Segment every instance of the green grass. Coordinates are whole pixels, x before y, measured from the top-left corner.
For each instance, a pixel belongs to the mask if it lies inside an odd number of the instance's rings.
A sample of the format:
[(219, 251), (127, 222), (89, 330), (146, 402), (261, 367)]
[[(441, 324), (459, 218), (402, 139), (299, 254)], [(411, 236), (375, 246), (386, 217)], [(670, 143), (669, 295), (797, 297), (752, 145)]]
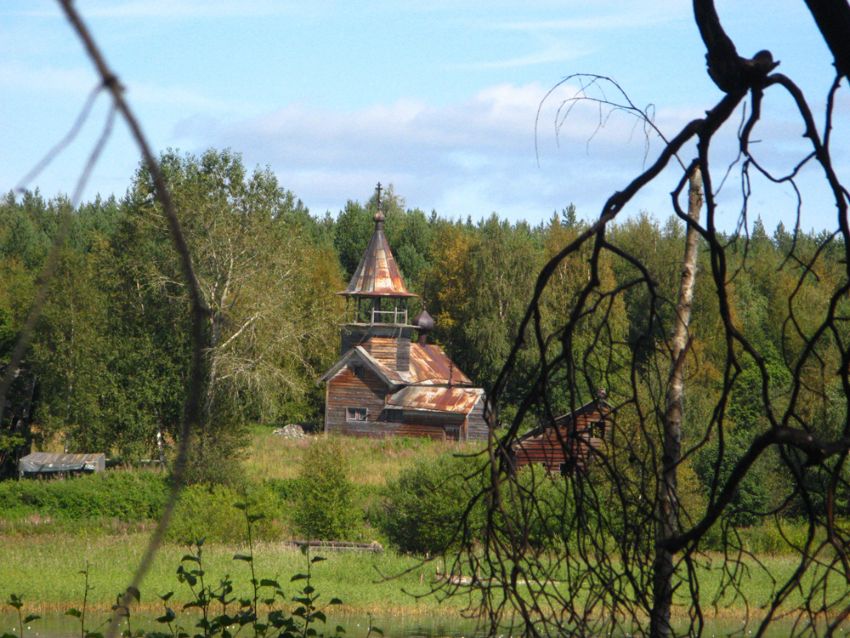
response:
[[(419, 459), (435, 458), (444, 453), (451, 452), (466, 454), (474, 453), (482, 449), (482, 444), (439, 442), (421, 438), (407, 438), (403, 437), (380, 439), (346, 437), (343, 441), (348, 463), (352, 470), (351, 480), (356, 484), (379, 486), (397, 477), (402, 470), (411, 466)], [(252, 435), (244, 463), (246, 476), (250, 480), (277, 479), (292, 479), (298, 476), (304, 451), (315, 438), (289, 439), (271, 434), (271, 428), (264, 426), (256, 426), (250, 430)]]
[[(99, 536), (88, 538), (76, 536), (0, 537), (0, 543), (4, 548), (4, 558), (0, 563), (0, 596), (4, 602), (12, 592), (23, 595), (28, 611), (60, 611), (81, 605), (85, 580), (80, 573), (88, 564), (92, 589), (88, 599), (95, 609), (108, 610), (116, 595), (128, 585), (133, 571), (141, 559), (147, 540), (147, 535), (129, 534), (120, 536)], [(326, 601), (333, 597), (342, 599), (344, 606), (339, 610), (384, 615), (429, 614), (441, 609), (454, 615), (463, 605), (461, 599), (442, 606), (433, 598), (417, 600), (401, 590), (425, 594), (434, 576), (434, 565), (421, 566), (417, 559), (386, 552), (377, 554), (353, 552), (317, 552), (328, 559), (315, 565), (313, 585)], [(191, 599), (187, 586), (177, 582), (175, 571), (188, 547), (167, 544), (160, 548), (141, 587), (143, 609), (154, 610), (158, 607), (158, 595), (174, 590), (175, 608)], [(305, 570), (306, 560), (299, 550), (280, 543), (259, 543), (255, 553), (255, 563), (259, 577), (279, 579), (290, 596), (302, 582), (288, 583), (291, 576)], [(233, 579), (237, 593), (247, 593), (249, 573), (246, 563), (233, 560), (233, 555), (244, 548), (219, 544), (204, 545), (203, 552), (206, 573), (215, 581), (228, 573)], [(381, 575), (403, 574), (398, 579), (388, 580)]]
[[(12, 593), (22, 594), (28, 611), (57, 612), (81, 605), (84, 581), (79, 572), (89, 564), (92, 606), (107, 612), (117, 593), (127, 586), (144, 550), (154, 520), (138, 512), (159, 502), (158, 477), (149, 473), (117, 472), (70, 481), (0, 485), (0, 542), (4, 556), (0, 563), (0, 603)], [(433, 597), (415, 598), (409, 593), (427, 594), (434, 580), (436, 564), (420, 565), (418, 559), (387, 551), (381, 554), (325, 552), (328, 560), (317, 565), (314, 585), (326, 600), (338, 596), (345, 604), (341, 611), (357, 614), (457, 617), (468, 601), (460, 598), (441, 603)], [(298, 482), (303, 452), (315, 439), (290, 440), (272, 435), (270, 428), (254, 427), (245, 465), (245, 478), (262, 497), (274, 524), (267, 538), (291, 537), (287, 516)], [(448, 452), (472, 454), (476, 447), (421, 439), (346, 439), (343, 444), (360, 506), (365, 507), (382, 486), (421, 459), (433, 459)], [(760, 555), (764, 568), (749, 559), (741, 586), (747, 601), (729, 596), (716, 600), (716, 615), (738, 620), (744, 616), (748, 605), (755, 610), (768, 602), (775, 582), (785, 582), (797, 565), (795, 558), (780, 551), (787, 548), (765, 529), (754, 528), (743, 532), (745, 544)], [(188, 601), (191, 592), (176, 580), (175, 572), (188, 548), (171, 543), (161, 547), (141, 587), (143, 609), (156, 613), (159, 594), (175, 591), (175, 608)], [(214, 523), (234, 530), (234, 538), (241, 538), (242, 514), (234, 511), (235, 518), (224, 516), (235, 496), (227, 492), (216, 501), (201, 488), (190, 488), (176, 516), (176, 530), (181, 520), (202, 521), (203, 532), (214, 534)], [(279, 542), (260, 543), (256, 551), (258, 574), (288, 583), (290, 576), (304, 570), (304, 558), (298, 551)], [(231, 543), (211, 543), (204, 547), (207, 573), (215, 580), (229, 574), (240, 593), (245, 593), (249, 576), (245, 563), (231, 560), (240, 547)], [(709, 555), (710, 564), (701, 567), (700, 580), (703, 603), (708, 613), (721, 581), (723, 562), (721, 555)], [(356, 540), (371, 540), (375, 531), (365, 525)], [(193, 511), (190, 505), (213, 517), (208, 520)], [(797, 592), (787, 606), (800, 603)], [(285, 588), (288, 594), (294, 593), (297, 583)], [(688, 596), (683, 586), (678, 595)], [(126, 498), (131, 491), (139, 498)], [(391, 581), (383, 577), (400, 575)]]
[[(12, 592), (23, 595), (27, 612), (54, 612), (80, 606), (83, 594), (83, 577), (79, 572), (88, 565), (92, 590), (89, 595), (91, 609), (107, 612), (117, 593), (125, 588), (141, 558), (148, 535), (134, 534), (85, 538), (77, 536), (0, 537), (5, 558), (0, 563), (0, 597), (4, 602)], [(434, 582), (436, 563), (422, 565), (419, 560), (389, 551), (378, 554), (328, 551), (319, 553), (328, 559), (315, 565), (313, 583), (325, 602), (333, 597), (340, 597), (344, 604), (336, 613), (385, 616), (434, 616), (458, 618), (469, 600), (460, 597), (441, 602), (431, 595), (418, 599), (409, 594), (426, 594)], [(722, 555), (709, 555), (711, 566), (703, 566), (699, 574), (705, 612), (710, 616), (729, 619), (744, 618), (749, 605), (753, 618), (760, 615), (759, 608), (769, 602), (774, 578), (780, 582), (789, 577), (796, 566), (795, 558), (788, 556), (763, 557), (764, 568), (758, 568), (752, 560), (748, 560), (742, 586), (748, 601), (728, 595), (712, 609), (711, 600), (720, 583)], [(141, 587), (141, 611), (157, 612), (159, 594), (174, 590), (173, 607), (178, 608), (192, 596), (186, 586), (177, 582), (175, 572), (181, 558), (190, 548), (167, 543), (159, 550)], [(259, 577), (279, 579), (289, 596), (303, 583), (289, 583), (290, 576), (304, 571), (306, 560), (300, 551), (280, 543), (260, 543), (254, 552)], [(203, 546), (206, 575), (215, 582), (224, 575), (232, 576), (237, 595), (247, 593), (249, 574), (246, 563), (233, 560), (233, 555), (244, 548), (220, 544)], [(785, 608), (790, 609), (799, 602), (796, 593)]]

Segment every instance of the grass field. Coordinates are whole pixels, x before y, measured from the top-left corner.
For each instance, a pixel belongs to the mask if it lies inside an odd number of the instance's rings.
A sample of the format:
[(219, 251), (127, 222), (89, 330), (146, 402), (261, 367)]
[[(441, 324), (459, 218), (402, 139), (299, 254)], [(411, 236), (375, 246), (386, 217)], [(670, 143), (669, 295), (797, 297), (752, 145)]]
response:
[[(402, 470), (413, 465), (418, 460), (435, 458), (444, 453), (472, 454), (481, 450), (481, 445), (447, 442), (438, 442), (421, 438), (401, 438), (378, 439), (346, 437), (344, 446), (348, 463), (351, 469), (350, 478), (354, 483), (366, 485), (383, 485), (389, 480), (395, 479)], [(252, 436), (244, 464), (247, 477), (252, 480), (275, 479), (297, 478), (304, 449), (312, 443), (312, 437), (294, 440), (272, 435), (269, 427), (256, 425), (251, 432)]]
[[(5, 557), (0, 563), (0, 596), (5, 600), (12, 592), (23, 595), (28, 611), (60, 611), (81, 605), (85, 581), (79, 572), (88, 566), (91, 588), (89, 603), (100, 611), (108, 610), (118, 592), (124, 589), (141, 557), (147, 538), (143, 533), (113, 536), (101, 535), (87, 538), (76, 536), (0, 537)], [(388, 551), (377, 553), (319, 551), (327, 560), (315, 565), (313, 584), (326, 601), (335, 596), (345, 603), (338, 611), (359, 614), (370, 613), (383, 616), (433, 614), (456, 616), (469, 602), (464, 596), (443, 601), (432, 596), (414, 597), (427, 594), (435, 580), (438, 563), (426, 563)], [(749, 562), (742, 584), (748, 601), (728, 597), (717, 601), (716, 616), (729, 618), (743, 617), (749, 607), (752, 612), (768, 602), (774, 578), (780, 581), (791, 574), (796, 564), (791, 556), (763, 556), (764, 569)], [(173, 602), (178, 606), (192, 597), (186, 585), (178, 583), (174, 574), (181, 558), (190, 548), (167, 543), (160, 549), (141, 587), (143, 609), (154, 612), (159, 604), (158, 595), (174, 590)], [(260, 543), (256, 549), (255, 563), (260, 577), (279, 579), (288, 595), (295, 592), (296, 584), (288, 584), (291, 575), (305, 570), (306, 560), (300, 551), (281, 543)], [(229, 574), (233, 579), (237, 594), (246, 593), (249, 574), (245, 563), (233, 560), (233, 555), (245, 548), (214, 544), (202, 548), (207, 576), (214, 581)], [(723, 563), (720, 556), (709, 556), (712, 566), (701, 570), (700, 578), (704, 604), (708, 609), (719, 582)]]
[[(89, 606), (98, 613), (107, 614), (117, 594), (126, 588), (145, 548), (153, 520), (124, 524), (97, 519), (74, 520), (51, 526), (30, 517), (0, 522), (0, 546), (4, 547), (0, 563), (0, 603), (13, 593), (23, 595), (26, 612), (59, 613), (81, 605), (85, 583), (80, 571), (88, 568), (90, 581)], [(433, 588), (438, 565), (388, 551), (378, 554), (328, 551), (321, 554), (328, 559), (316, 565), (313, 584), (324, 600), (338, 596), (344, 603), (335, 614), (458, 619), (470, 600), (462, 596), (442, 601), (426, 594)], [(763, 554), (761, 567), (751, 560), (740, 583), (747, 600), (730, 596), (714, 600), (724, 567), (721, 555), (709, 555), (699, 577), (706, 614), (735, 623), (747, 616), (759, 617), (759, 608), (767, 603), (776, 582), (784, 582), (797, 566), (792, 556)], [(345, 439), (345, 452), (352, 482), (365, 486), (382, 486), (421, 459), (435, 459), (446, 452), (475, 453), (474, 447), (417, 439)], [(300, 474), (302, 454), (311, 440), (291, 440), (271, 435), (269, 428), (255, 427), (244, 465), (246, 478), (252, 483), (270, 479), (294, 479)], [(189, 551), (185, 546), (166, 544), (161, 548), (141, 586), (141, 612), (155, 615), (160, 608), (159, 595), (173, 590), (172, 606), (178, 608), (191, 599), (191, 592), (175, 578), (181, 557)], [(292, 575), (305, 570), (305, 556), (285, 543), (270, 542), (257, 545), (255, 562), (259, 577), (279, 579), (289, 597), (295, 593), (298, 583), (288, 583)], [(237, 595), (247, 593), (249, 574), (246, 563), (233, 560), (233, 555), (245, 549), (232, 544), (210, 543), (204, 547), (205, 570), (214, 583), (227, 574), (233, 579)], [(681, 617), (685, 607), (681, 604), (677, 611)], [(687, 596), (683, 586), (679, 596)]]
[[(84, 578), (79, 572), (88, 566), (92, 590), (89, 595), (90, 604), (102, 610), (108, 610), (118, 593), (127, 586), (133, 570), (140, 560), (148, 536), (140, 534), (84, 538), (72, 536), (0, 537), (5, 557), (0, 563), (0, 595), (5, 601), (10, 593), (22, 594), (29, 610), (60, 611), (79, 606), (83, 598)], [(435, 599), (417, 600), (403, 593), (401, 589), (425, 594), (434, 575), (434, 565), (419, 566), (419, 561), (392, 553), (318, 552), (328, 560), (315, 564), (313, 584), (326, 601), (335, 596), (343, 600), (341, 611), (373, 612), (385, 615), (434, 613), (439, 605)], [(175, 573), (181, 557), (189, 551), (187, 547), (167, 543), (160, 549), (141, 587), (143, 609), (153, 610), (159, 606), (158, 595), (174, 590), (174, 602), (178, 606), (191, 598), (187, 586), (178, 582)], [(293, 594), (300, 583), (288, 584), (292, 575), (306, 570), (306, 559), (298, 549), (279, 543), (261, 543), (256, 549), (255, 564), (260, 577), (279, 579), (288, 595)], [(211, 544), (203, 547), (204, 568), (213, 582), (228, 574), (233, 578), (237, 593), (247, 593), (249, 573), (246, 563), (233, 560), (233, 555), (245, 548)], [(454, 613), (462, 607), (462, 601), (457, 600), (444, 607), (447, 613)], [(399, 574), (411, 570), (395, 580), (386, 580), (381, 576)]]

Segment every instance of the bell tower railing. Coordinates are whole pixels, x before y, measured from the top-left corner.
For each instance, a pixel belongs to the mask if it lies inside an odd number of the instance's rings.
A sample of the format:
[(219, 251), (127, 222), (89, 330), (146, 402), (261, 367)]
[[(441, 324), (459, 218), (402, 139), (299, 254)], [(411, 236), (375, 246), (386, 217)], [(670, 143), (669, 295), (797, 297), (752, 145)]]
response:
[(396, 308), (392, 310), (381, 310), (373, 308), (371, 311), (371, 324), (378, 324), (382, 323), (387, 324), (401, 324), (406, 325), (408, 322), (408, 313), (407, 309), (401, 308)]

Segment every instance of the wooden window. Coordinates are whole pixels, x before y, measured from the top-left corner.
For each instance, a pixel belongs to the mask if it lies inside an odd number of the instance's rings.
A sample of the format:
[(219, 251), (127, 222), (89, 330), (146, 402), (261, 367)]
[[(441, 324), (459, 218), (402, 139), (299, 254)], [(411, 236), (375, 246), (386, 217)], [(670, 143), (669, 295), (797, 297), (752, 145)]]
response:
[(589, 430), (589, 434), (591, 438), (597, 438), (602, 439), (605, 435), (605, 420), (602, 420), (591, 423)]
[(346, 407), (346, 421), (357, 421), (362, 422), (367, 420), (368, 412), (368, 408), (358, 407)]

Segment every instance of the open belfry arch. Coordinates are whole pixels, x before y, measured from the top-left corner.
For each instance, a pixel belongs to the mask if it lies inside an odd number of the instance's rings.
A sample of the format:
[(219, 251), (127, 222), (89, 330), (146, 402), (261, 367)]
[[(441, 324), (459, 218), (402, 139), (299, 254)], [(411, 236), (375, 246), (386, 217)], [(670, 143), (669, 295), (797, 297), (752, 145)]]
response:
[(340, 358), (320, 379), (326, 383), (325, 432), (365, 436), (425, 436), (437, 439), (464, 440), (486, 440), (488, 431), (484, 415), (485, 394), (449, 358), (439, 346), (428, 342), (428, 334), (434, 327), (434, 320), (424, 309), (411, 321), (409, 317), (409, 302), (419, 296), (408, 291), (384, 234), (380, 182), (377, 187), (377, 211), (374, 217), (375, 228), (369, 243), (346, 289), (339, 293), (347, 298), (345, 323), (341, 327)]

